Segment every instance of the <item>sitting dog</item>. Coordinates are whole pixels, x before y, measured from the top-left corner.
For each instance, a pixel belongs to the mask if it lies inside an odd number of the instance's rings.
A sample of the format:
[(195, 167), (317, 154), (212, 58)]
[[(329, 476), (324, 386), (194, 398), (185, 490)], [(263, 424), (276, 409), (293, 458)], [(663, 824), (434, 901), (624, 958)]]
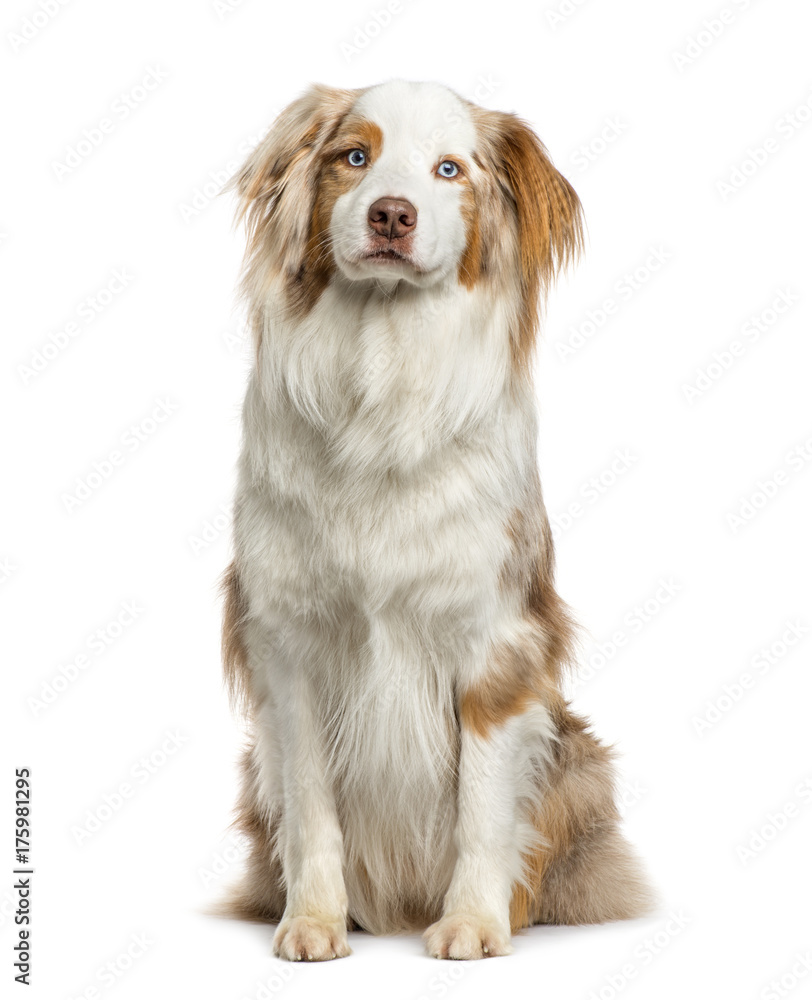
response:
[(278, 922), (273, 951), (287, 960), (322, 960), (348, 955), (348, 926), (379, 934), (422, 928), (431, 956), (469, 960), (510, 953), (512, 931), (536, 923), (591, 923), (640, 915), (650, 906), (649, 888), (618, 828), (610, 755), (561, 695), (562, 671), (571, 655), (574, 623), (553, 586), (553, 549), (536, 467), (537, 423), (530, 364), (540, 302), (556, 271), (574, 258), (581, 244), (581, 203), (529, 127), (514, 115), (480, 108), (438, 84), (395, 81), (356, 91), (314, 86), (284, 110), (234, 180), (248, 237), (243, 286), (255, 342), (255, 360), (246, 396), (234, 522), (234, 561), (225, 575), (224, 663), (232, 695), (246, 710), (251, 733), (237, 822), (251, 842), (246, 874), (231, 903), (240, 915)]

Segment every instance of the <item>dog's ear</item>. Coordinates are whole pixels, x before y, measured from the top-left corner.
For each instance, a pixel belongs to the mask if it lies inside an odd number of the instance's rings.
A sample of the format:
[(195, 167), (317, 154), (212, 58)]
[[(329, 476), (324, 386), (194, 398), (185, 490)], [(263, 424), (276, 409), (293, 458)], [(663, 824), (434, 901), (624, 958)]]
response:
[(571, 185), (554, 166), (544, 146), (530, 127), (515, 115), (478, 108), (473, 112), (481, 141), (481, 152), (495, 178), (509, 217), (517, 231), (519, 264), (524, 302), (523, 315), (520, 319), (517, 349), (524, 359), (528, 353), (532, 343), (539, 292), (544, 293), (558, 272), (576, 259), (583, 245), (582, 205)]
[(315, 85), (280, 112), (268, 133), (254, 150), (228, 186), (239, 194), (238, 221), (245, 218), (248, 235), (247, 270), (246, 278), (260, 278), (279, 273), (296, 274), (305, 257), (317, 184), (317, 161), (319, 149), (334, 131), (360, 92)]
[(581, 203), (571, 185), (553, 165), (545, 148), (531, 128), (515, 115), (499, 112), (488, 112), (490, 155), (495, 161), (498, 180), (512, 202), (517, 217), (522, 276), (529, 283), (536, 274), (545, 288), (560, 269), (575, 260), (582, 246), (583, 232)]

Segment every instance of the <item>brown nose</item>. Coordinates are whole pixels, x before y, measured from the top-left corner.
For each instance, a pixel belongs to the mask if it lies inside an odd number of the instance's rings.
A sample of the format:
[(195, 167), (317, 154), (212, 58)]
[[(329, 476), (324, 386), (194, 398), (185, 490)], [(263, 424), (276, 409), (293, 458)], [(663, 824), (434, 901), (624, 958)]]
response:
[(414, 230), (416, 224), (417, 212), (413, 205), (407, 200), (384, 197), (379, 199), (370, 206), (368, 213), (368, 221), (374, 231), (390, 240), (402, 237)]

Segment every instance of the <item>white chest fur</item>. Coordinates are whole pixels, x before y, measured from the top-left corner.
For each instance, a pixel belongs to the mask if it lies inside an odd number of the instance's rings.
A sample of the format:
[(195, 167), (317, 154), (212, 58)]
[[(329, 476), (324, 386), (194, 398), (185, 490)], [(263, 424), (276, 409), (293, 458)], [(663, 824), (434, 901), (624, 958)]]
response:
[[(370, 878), (401, 881), (424, 900), (447, 882), (438, 866), (450, 877), (458, 742), (453, 693), (461, 671), (476, 671), (488, 642), (487, 627), (500, 620), (498, 577), (508, 551), (507, 524), (533, 460), (534, 422), (531, 405), (508, 382), (509, 363), (505, 319), (499, 303), (456, 286), (446, 290), (328, 288), (305, 323), (270, 318), (244, 409), (244, 439), (235, 535), (243, 585), (251, 612), (268, 629), (267, 659), (252, 665), (272, 704), (277, 671), (306, 664), (344, 833), (346, 851), (357, 856)], [(348, 877), (348, 892), (361, 897), (363, 890)], [(393, 862), (393, 837), (402, 845)]]
[(276, 607), (319, 614), (321, 603), (349, 600), (369, 614), (396, 599), (405, 613), (442, 609), (491, 590), (504, 557), (505, 526), (532, 463), (535, 431), (532, 410), (508, 382), (509, 365), (505, 318), (498, 303), (461, 288), (418, 290), (402, 287), (393, 293), (347, 286), (329, 287), (305, 322), (267, 321), (257, 372), (251, 383), (244, 409), (244, 442), (237, 516), (237, 542), (244, 568), (266, 577), (259, 589)]

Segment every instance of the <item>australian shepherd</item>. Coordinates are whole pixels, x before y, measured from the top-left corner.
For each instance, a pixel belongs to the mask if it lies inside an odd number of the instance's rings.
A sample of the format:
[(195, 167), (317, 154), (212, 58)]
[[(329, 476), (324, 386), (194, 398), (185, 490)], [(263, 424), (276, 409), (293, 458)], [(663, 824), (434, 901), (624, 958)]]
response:
[(481, 108), (439, 84), (395, 81), (357, 91), (314, 86), (284, 110), (234, 180), (248, 236), (243, 287), (254, 338), (254, 362), (243, 410), (243, 440), (234, 516), (234, 559), (225, 576), (224, 662), (231, 693), (246, 713), (250, 730), (238, 820), (251, 845), (245, 876), (231, 903), (235, 913), (276, 922), (274, 953), (289, 960), (323, 960), (349, 955), (348, 927), (380, 935), (423, 928), (427, 950), (438, 958), (468, 959), (509, 954), (512, 932), (535, 923), (592, 923), (642, 915), (651, 905), (647, 882), (618, 828), (610, 750), (596, 739), (561, 694), (562, 674), (572, 654), (574, 623), (553, 585), (553, 547), (537, 472), (537, 419), (531, 365), (540, 303), (557, 270), (575, 258), (582, 241), (580, 201), (529, 126), (515, 115)]

